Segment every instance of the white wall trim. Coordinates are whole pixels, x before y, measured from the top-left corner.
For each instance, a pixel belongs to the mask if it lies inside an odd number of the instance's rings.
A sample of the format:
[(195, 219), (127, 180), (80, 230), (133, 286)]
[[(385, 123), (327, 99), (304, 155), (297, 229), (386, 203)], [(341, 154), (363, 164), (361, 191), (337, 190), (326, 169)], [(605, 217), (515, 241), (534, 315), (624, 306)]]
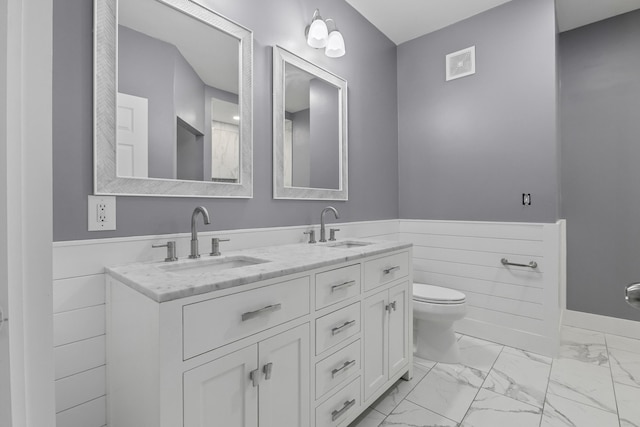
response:
[[(560, 297), (564, 271), (562, 264), (563, 223), (527, 223), (471, 221), (417, 220), (400, 220), (399, 240), (406, 240), (414, 243), (414, 277), (416, 281), (459, 290), (467, 295), (467, 316), (453, 325), (458, 332), (555, 357), (558, 352), (561, 308)], [(506, 267), (501, 264), (502, 257), (523, 265), (535, 260), (539, 265), (534, 269), (523, 267)]]
[(0, 206), (3, 212), (0, 239), (5, 246), (1, 253), (3, 263), (8, 263), (1, 280), (8, 284), (8, 303), (11, 375), (10, 375), (12, 422), (13, 427), (46, 427), (55, 425), (54, 409), (52, 309), (51, 283), (52, 279), (52, 186), (52, 37), (53, 25), (52, 0), (7, 0), (4, 5), (6, 12), (6, 36), (3, 40), (2, 53), (7, 55), (6, 74), (2, 73), (3, 99), (1, 135), (3, 148), (0, 157), (6, 178), (2, 180), (6, 193)]
[(568, 326), (591, 330), (604, 333), (623, 336), (636, 339), (640, 339), (640, 322), (629, 320), (570, 310), (565, 310), (563, 314), (563, 325)]

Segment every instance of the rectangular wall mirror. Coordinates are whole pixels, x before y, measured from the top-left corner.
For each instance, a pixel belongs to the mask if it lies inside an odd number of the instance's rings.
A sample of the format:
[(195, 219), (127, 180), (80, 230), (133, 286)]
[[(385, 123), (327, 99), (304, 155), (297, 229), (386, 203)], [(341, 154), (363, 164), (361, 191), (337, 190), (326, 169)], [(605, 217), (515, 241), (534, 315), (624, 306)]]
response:
[(281, 48), (276, 46), (274, 50), (274, 84), (273, 126), (274, 132), (274, 199), (341, 200), (348, 200), (347, 99), (347, 81)]
[(212, 11), (189, 0), (95, 0), (95, 122), (94, 145), (94, 193), (100, 194), (201, 197), (252, 197), (252, 32)]

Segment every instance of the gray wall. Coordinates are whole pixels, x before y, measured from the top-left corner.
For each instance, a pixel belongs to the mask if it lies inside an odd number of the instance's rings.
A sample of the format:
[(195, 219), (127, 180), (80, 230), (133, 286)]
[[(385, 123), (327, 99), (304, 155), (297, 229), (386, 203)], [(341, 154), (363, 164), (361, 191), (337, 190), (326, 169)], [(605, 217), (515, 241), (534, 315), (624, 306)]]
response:
[[(174, 98), (174, 87), (175, 61), (178, 54), (176, 47), (126, 27), (119, 26), (119, 56), (118, 65), (119, 71), (118, 88), (119, 92), (148, 99), (149, 133), (149, 143), (148, 172), (150, 177), (161, 178), (174, 178), (176, 174), (175, 158), (176, 142), (176, 128)], [(58, 149), (55, 135), (55, 122), (54, 124), (54, 149)], [(56, 163), (54, 157), (54, 176), (56, 172)], [(54, 110), (58, 99), (54, 97)], [(56, 89), (54, 76), (54, 94)]]
[[(193, 133), (207, 135), (205, 123), (210, 123), (210, 106), (206, 109), (205, 94), (210, 93), (226, 92), (207, 87), (192, 67), (175, 46), (120, 25), (118, 39), (119, 44), (118, 81), (120, 92), (142, 97), (148, 99), (149, 111), (149, 176), (155, 178), (172, 178), (196, 180), (211, 180), (203, 174), (203, 169), (211, 169), (211, 150), (209, 146), (197, 153), (194, 150), (195, 145), (178, 145), (181, 135), (188, 137), (176, 122), (177, 117), (190, 127), (197, 131)], [(204, 140), (211, 141), (210, 125), (209, 130), (208, 139), (200, 138), (199, 144), (203, 145)], [(195, 154), (197, 159), (192, 168), (189, 164)]]
[[(398, 49), (399, 154), (400, 218), (419, 219), (555, 222), (558, 216), (556, 49), (554, 0), (515, 0), (438, 31), (402, 44)], [(476, 46), (476, 74), (445, 83), (445, 55), (474, 45)], [(522, 193), (532, 193), (533, 204), (526, 208), (521, 205)]]
[(339, 93), (334, 86), (319, 79), (311, 79), (310, 84), (310, 156), (312, 160), (310, 166), (310, 187), (317, 188), (339, 189), (340, 179), (339, 157), (340, 153), (339, 136)]
[(640, 10), (560, 34), (561, 118), (561, 156), (562, 214), (567, 220), (567, 303), (568, 309), (640, 321), (640, 312), (624, 303), (624, 288), (628, 283), (640, 281), (640, 125)]
[(250, 200), (119, 197), (117, 203), (117, 232), (87, 232), (87, 195), (92, 193), (93, 169), (92, 163), (93, 19), (93, 2), (85, 0), (54, 0), (53, 45), (54, 50), (53, 65), (53, 146), (54, 241), (137, 235), (188, 232), (191, 212), (199, 204), (206, 206), (212, 215), (212, 225), (202, 228), (208, 230), (295, 225), (319, 222), (320, 209), (330, 203), (319, 201), (276, 201), (272, 199), (272, 46), (277, 44), (346, 79), (349, 83), (349, 119), (350, 201), (332, 202), (341, 212), (341, 220), (350, 221), (398, 218), (398, 203), (396, 50), (396, 46), (343, 0), (327, 0), (322, 3), (322, 16), (334, 18), (345, 38), (348, 55), (338, 59), (327, 58), (322, 51), (309, 48), (305, 45), (304, 30), (318, 4), (310, 0), (251, 0), (239, 2), (224, 0), (202, 0), (207, 6), (254, 31), (254, 198)]
[(292, 154), (291, 152), (292, 166), (291, 176), (292, 182), (292, 186), (297, 187), (310, 187), (311, 163), (310, 140), (310, 108), (291, 114), (292, 128)]
[(175, 115), (188, 124), (202, 133), (204, 133), (205, 122), (210, 126), (210, 116), (205, 118), (205, 97), (206, 87), (204, 83), (186, 59), (178, 52), (175, 59), (175, 78), (174, 82), (175, 98)]
[(196, 129), (184, 125), (184, 122), (178, 121), (177, 126), (176, 146), (177, 152), (177, 168), (177, 178), (183, 180), (189, 180), (202, 181), (204, 175), (202, 158), (204, 149), (204, 139), (202, 135), (198, 135), (193, 132)]

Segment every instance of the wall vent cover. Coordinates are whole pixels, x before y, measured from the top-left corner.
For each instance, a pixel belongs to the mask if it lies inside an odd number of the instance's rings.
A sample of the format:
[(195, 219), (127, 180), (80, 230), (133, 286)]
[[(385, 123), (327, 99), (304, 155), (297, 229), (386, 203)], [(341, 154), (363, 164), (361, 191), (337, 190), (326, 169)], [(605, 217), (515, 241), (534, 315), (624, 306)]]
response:
[(447, 81), (471, 75), (475, 73), (475, 46), (473, 46), (447, 55), (446, 56), (446, 81)]

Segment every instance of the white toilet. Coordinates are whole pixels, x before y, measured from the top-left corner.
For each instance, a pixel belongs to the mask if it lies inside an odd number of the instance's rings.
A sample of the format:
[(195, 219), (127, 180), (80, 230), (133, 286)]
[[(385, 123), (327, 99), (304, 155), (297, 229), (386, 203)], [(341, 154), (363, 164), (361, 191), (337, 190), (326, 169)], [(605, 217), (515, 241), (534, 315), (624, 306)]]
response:
[(453, 327), (454, 322), (463, 318), (467, 313), (466, 296), (461, 292), (446, 288), (418, 283), (414, 283), (413, 292), (414, 334), (417, 338), (416, 349), (415, 353), (418, 357), (434, 361), (448, 363), (458, 363), (460, 360), (458, 344)]

